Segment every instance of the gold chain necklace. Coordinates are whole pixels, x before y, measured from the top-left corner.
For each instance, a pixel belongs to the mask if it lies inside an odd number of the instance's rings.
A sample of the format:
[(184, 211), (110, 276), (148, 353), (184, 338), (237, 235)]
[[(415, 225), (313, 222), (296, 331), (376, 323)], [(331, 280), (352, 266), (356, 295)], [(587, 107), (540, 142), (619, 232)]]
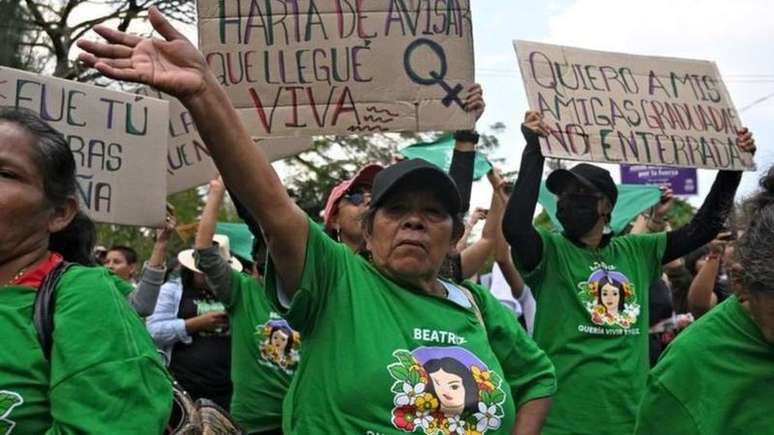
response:
[(7, 281), (6, 285), (12, 285), (17, 281), (26, 273), (27, 269), (27, 267), (25, 267), (20, 270), (8, 281)]

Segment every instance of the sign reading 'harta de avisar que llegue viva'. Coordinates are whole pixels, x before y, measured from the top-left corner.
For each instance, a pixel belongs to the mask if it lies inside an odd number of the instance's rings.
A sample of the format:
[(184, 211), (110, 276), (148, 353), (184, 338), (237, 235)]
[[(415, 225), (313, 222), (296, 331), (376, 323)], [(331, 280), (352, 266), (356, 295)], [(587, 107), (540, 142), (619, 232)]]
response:
[(165, 168), (167, 148), (168, 103), (158, 99), (106, 89), (101, 87), (0, 67), (0, 105), (27, 109), (32, 111), (65, 136), (75, 160), (79, 202), (82, 209), (93, 219), (99, 222), (155, 227), (164, 221), (167, 190)]
[[(209, 150), (199, 134), (191, 114), (177, 98), (146, 86), (140, 86), (133, 90), (134, 93), (167, 101), (169, 105), (169, 127), (167, 133), (167, 167), (166, 171), (167, 185), (167, 194), (174, 194), (206, 183), (218, 174), (216, 167), (210, 156)], [(282, 159), (312, 148), (312, 141), (310, 137), (287, 137), (285, 138), (254, 138), (253, 141), (264, 150), (266, 157), (271, 161)]]
[(259, 137), (328, 134), (355, 134), (390, 131), (450, 130), (473, 127), (474, 117), (462, 109), (466, 91), (474, 82), (472, 26), (469, 0), (385, 0), (375, 1), (353, 0), (198, 0), (199, 47), (253, 136)]
[(551, 130), (547, 138), (541, 140), (543, 153), (550, 157), (609, 163), (621, 163), (743, 170), (755, 169), (752, 154), (743, 152), (736, 143), (736, 131), (741, 125), (737, 112), (714, 62), (605, 52), (523, 41), (514, 41), (515, 47), (530, 107), (543, 115)]

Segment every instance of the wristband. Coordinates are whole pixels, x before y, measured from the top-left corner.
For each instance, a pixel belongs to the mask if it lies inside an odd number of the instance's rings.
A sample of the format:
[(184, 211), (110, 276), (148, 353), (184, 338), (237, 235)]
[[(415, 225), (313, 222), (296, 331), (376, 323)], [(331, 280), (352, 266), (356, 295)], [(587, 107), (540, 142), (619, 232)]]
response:
[(476, 144), (479, 142), (480, 136), (476, 131), (472, 130), (457, 130), (453, 136), (455, 140), (462, 142), (466, 142)]

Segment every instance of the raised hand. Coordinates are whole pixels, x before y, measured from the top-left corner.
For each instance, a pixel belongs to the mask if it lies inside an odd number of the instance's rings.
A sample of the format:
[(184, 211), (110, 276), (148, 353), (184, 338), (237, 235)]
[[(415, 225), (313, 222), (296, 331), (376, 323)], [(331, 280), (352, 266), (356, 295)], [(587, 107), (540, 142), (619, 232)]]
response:
[(757, 148), (752, 133), (745, 126), (737, 131), (737, 143), (742, 150), (749, 153), (755, 154)]
[(480, 84), (476, 83), (468, 89), (468, 93), (465, 100), (465, 110), (468, 112), (475, 112), (476, 116), (476, 120), (480, 119), (485, 109), (486, 104), (483, 98), (483, 92), (482, 88)]
[(210, 194), (216, 194), (221, 195), (226, 191), (225, 185), (221, 176), (219, 176), (209, 181), (209, 190)]
[(541, 136), (547, 136), (550, 130), (547, 124), (543, 121), (543, 117), (539, 112), (535, 111), (528, 111), (525, 115), (524, 121), (522, 124), (522, 130), (526, 129), (532, 132)]
[(203, 57), (196, 47), (171, 25), (154, 6), (149, 12), (149, 18), (154, 29), (165, 39), (143, 38), (101, 26), (94, 27), (94, 31), (105, 39), (106, 43), (84, 40), (77, 41), (77, 46), (84, 50), (77, 58), (87, 65), (95, 68), (106, 76), (119, 80), (143, 83), (177, 97), (181, 100), (195, 96), (204, 90), (208, 67)]
[(655, 207), (654, 213), (657, 218), (662, 221), (667, 214), (672, 208), (674, 204), (674, 194), (671, 188), (667, 186), (661, 186), (661, 200)]
[(158, 241), (167, 242), (175, 230), (177, 223), (174, 211), (174, 209), (169, 210), (169, 206), (165, 220), (165, 221), (162, 227), (156, 229), (156, 240)]

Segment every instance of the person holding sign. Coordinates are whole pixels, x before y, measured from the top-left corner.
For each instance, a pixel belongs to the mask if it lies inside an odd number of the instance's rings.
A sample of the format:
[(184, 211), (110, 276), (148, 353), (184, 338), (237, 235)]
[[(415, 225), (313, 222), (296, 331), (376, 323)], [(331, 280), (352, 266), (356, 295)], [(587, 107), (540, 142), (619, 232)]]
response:
[[(546, 183), (548, 189), (559, 197), (557, 216), (564, 229), (562, 234), (535, 229), (532, 224), (544, 162), (538, 139), (550, 132), (538, 112), (527, 112), (522, 130), (527, 141), (523, 154), (518, 179), (507, 206), (502, 229), (510, 245), (514, 262), (538, 300), (533, 338), (550, 356), (556, 367), (560, 387), (543, 434), (624, 434), (633, 432), (637, 406), (644, 390), (648, 367), (648, 290), (652, 282), (661, 276), (661, 266), (696, 249), (713, 239), (721, 229), (733, 203), (734, 194), (741, 178), (741, 171), (720, 171), (703, 205), (689, 224), (675, 231), (614, 237), (608, 226), (618, 193), (610, 174), (605, 169), (582, 163), (569, 170), (559, 169), (550, 174)], [(744, 129), (738, 132), (737, 141), (742, 150), (754, 153), (755, 145), (751, 133)]]
[(731, 269), (731, 283), (736, 294), (720, 304), (700, 319), (674, 340), (648, 377), (647, 386), (637, 417), (636, 434), (721, 435), (735, 433), (763, 434), (772, 432), (771, 411), (774, 407), (774, 286), (774, 269), (771, 259), (774, 255), (774, 170), (770, 169), (760, 182), (761, 190), (746, 202), (746, 209), (750, 223), (737, 244), (735, 254), (738, 261)]
[(364, 236), (371, 259), (352, 253), (349, 248), (330, 239), (291, 199), (262, 151), (255, 147), (224, 91), (196, 48), (154, 9), (149, 10), (150, 21), (165, 40), (143, 38), (99, 26), (94, 28), (108, 43), (80, 40), (81, 60), (110, 77), (146, 83), (179, 98), (190, 111), (222, 177), (263, 229), (271, 257), (266, 276), (267, 293), (277, 307), (281, 308), (291, 326), (304, 336), (304, 354), (285, 402), (282, 428), (285, 434), (435, 432), (442, 430), (496, 434), (538, 434), (555, 388), (553, 369), (547, 357), (528, 337), (512, 315), (488, 291), (468, 282), (458, 285), (437, 279), (442, 261), (462, 234), (459, 193), (452, 179), (438, 167), (421, 160), (407, 160), (384, 169), (375, 177), (368, 211), (364, 219)]
[(301, 337), (271, 308), (261, 281), (252, 276), (232, 269), (219, 251), (224, 248), (216, 243), (224, 237), (214, 234), (218, 213), (226, 190), (221, 178), (211, 180), (207, 200), (197, 232), (195, 246), (195, 266), (204, 273), (208, 285), (223, 304), (228, 315), (231, 333), (231, 376), (233, 387), (230, 409), (231, 414), (240, 426), (249, 434), (281, 434), (282, 404), (300, 358)]
[[(161, 433), (168, 419), (172, 404), (172, 386), (161, 361), (141, 321), (125, 299), (131, 287), (102, 267), (91, 267), (91, 253), (95, 238), (94, 224), (78, 209), (75, 159), (63, 135), (28, 110), (0, 108), (0, 329), (4, 333), (0, 350), (0, 433), (43, 434)], [(40, 315), (45, 310), (51, 317)]]

